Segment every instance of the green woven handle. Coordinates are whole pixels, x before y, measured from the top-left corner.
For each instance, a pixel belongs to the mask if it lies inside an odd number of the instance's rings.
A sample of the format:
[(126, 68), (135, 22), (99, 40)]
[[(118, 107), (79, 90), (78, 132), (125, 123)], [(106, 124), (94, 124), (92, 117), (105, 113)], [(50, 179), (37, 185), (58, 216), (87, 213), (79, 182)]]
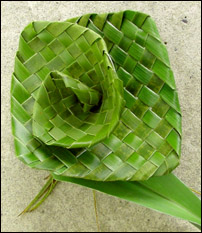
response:
[(11, 100), (12, 126), (17, 157), (26, 164), (33, 168), (48, 170), (57, 175), (102, 181), (129, 180), (145, 180), (153, 176), (160, 176), (170, 172), (179, 164), (181, 135), (181, 119), (180, 108), (173, 73), (170, 67), (166, 46), (161, 42), (157, 28), (150, 16), (139, 12), (129, 11), (115, 13), (105, 14), (91, 14), (61, 22), (33, 22), (24, 29), (20, 36), (19, 47), (15, 60), (15, 69), (12, 77)]

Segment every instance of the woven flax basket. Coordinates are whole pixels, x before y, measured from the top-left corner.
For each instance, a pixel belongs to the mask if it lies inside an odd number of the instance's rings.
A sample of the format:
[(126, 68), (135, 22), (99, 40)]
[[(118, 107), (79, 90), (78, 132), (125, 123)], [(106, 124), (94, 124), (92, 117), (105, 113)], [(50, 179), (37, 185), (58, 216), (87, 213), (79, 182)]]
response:
[(48, 170), (58, 175), (101, 181), (130, 180), (146, 180), (153, 176), (159, 176), (169, 173), (179, 164), (181, 136), (181, 116), (174, 78), (170, 65), (166, 47), (162, 42), (155, 24), (151, 17), (143, 13), (131, 11), (125, 11), (116, 13), (104, 14), (89, 14), (62, 22), (34, 22), (25, 27), (20, 36), (18, 51), (16, 55), (14, 72), (12, 76), (11, 99), (12, 125), (16, 154), (19, 159), (32, 168)]

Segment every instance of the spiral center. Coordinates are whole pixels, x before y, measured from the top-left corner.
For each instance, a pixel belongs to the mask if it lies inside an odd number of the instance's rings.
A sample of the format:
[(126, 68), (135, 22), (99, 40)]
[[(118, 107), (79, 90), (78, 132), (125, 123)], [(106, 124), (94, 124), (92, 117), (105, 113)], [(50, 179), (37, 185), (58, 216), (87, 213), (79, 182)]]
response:
[[(123, 90), (122, 81), (118, 78), (107, 53), (107, 49), (103, 40), (96, 34), (89, 31), (83, 34), (87, 37), (90, 44), (90, 37), (94, 38), (94, 43), (82, 48), (82, 53), (73, 57), (69, 65), (69, 54), (66, 50), (62, 53), (67, 60), (67, 66), (58, 70), (53, 70), (48, 73), (37, 93), (33, 111), (33, 135), (46, 145), (50, 145), (59, 146), (67, 148), (78, 148), (89, 147), (103, 140), (111, 133), (118, 123), (123, 105)], [(67, 50), (71, 47), (75, 48), (81, 44), (76, 40), (67, 45)], [(80, 30), (81, 27), (73, 26)]]
[(89, 87), (78, 80), (71, 77), (60, 72), (56, 72), (51, 72), (51, 76), (54, 81), (55, 82), (59, 82), (63, 81), (66, 88), (70, 88), (74, 94), (75, 94), (82, 106), (84, 112), (88, 112), (92, 107), (97, 106), (100, 100), (101, 96), (101, 94), (97, 91), (92, 88)]

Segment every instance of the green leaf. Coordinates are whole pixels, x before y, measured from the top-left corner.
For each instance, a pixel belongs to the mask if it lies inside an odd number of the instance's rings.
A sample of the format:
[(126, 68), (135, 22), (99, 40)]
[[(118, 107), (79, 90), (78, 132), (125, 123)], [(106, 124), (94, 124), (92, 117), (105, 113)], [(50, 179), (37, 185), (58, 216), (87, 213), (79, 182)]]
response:
[(201, 203), (199, 199), (193, 194), (191, 190), (182, 183), (175, 175), (171, 174), (159, 177), (153, 177), (146, 181), (139, 182), (131, 181), (102, 182), (61, 176), (53, 174), (53, 178), (59, 181), (69, 182), (81, 185), (119, 198), (136, 203), (145, 207), (176, 217), (189, 221), (200, 226), (201, 224)]

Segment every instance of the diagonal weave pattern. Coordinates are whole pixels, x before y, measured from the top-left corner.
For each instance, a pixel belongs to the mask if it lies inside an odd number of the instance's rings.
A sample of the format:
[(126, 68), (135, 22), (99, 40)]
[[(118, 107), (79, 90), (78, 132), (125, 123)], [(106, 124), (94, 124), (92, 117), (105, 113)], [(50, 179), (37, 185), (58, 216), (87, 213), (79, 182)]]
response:
[(19, 44), (19, 49), (16, 55), (14, 72), (12, 77), (11, 98), (12, 125), (17, 157), (32, 168), (49, 170), (57, 174), (94, 180), (108, 181), (123, 180), (144, 180), (154, 176), (159, 176), (170, 172), (178, 165), (180, 156), (181, 130), (181, 119), (180, 108), (173, 73), (170, 67), (166, 46), (161, 42), (157, 28), (150, 16), (139, 12), (129, 11), (115, 13), (105, 14), (91, 14), (61, 22), (33, 22), (26, 27), (21, 34)]

